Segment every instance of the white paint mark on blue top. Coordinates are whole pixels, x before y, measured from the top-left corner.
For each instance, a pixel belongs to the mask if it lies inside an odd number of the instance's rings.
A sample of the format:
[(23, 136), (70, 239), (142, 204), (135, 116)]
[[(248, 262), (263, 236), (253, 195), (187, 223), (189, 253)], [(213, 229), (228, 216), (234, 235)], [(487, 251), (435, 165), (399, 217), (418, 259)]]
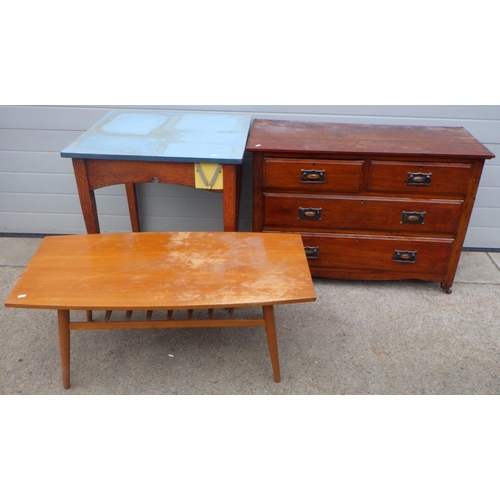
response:
[(195, 162), (242, 163), (251, 121), (250, 115), (234, 115), (205, 113), (180, 113), (157, 111), (112, 111), (80, 137), (61, 152), (61, 156), (73, 158), (130, 160)]
[(238, 117), (229, 115), (207, 114), (186, 114), (175, 124), (175, 129), (178, 130), (193, 132), (206, 132), (207, 130), (211, 130), (219, 132), (231, 132), (238, 128)]
[(155, 129), (164, 124), (168, 121), (169, 115), (149, 114), (124, 113), (113, 119), (101, 128), (104, 132), (108, 132), (116, 134), (147, 135)]

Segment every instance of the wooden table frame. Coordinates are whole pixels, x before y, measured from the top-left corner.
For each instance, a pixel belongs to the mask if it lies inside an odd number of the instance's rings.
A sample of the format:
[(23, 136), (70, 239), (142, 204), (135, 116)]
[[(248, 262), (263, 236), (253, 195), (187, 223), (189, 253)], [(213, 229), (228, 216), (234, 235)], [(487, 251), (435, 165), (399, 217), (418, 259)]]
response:
[[(96, 189), (118, 184), (125, 184), (129, 212), (133, 232), (140, 232), (140, 227), (136, 188), (135, 184), (156, 182), (195, 187), (194, 163), (187, 162), (118, 160), (72, 158), (77, 187), (86, 228), (89, 234), (100, 233), (100, 229), (95, 194)], [(213, 192), (223, 192), (223, 223), (224, 231), (238, 231), (241, 184), (241, 164), (222, 164), (223, 190), (212, 189)]]
[(208, 309), (208, 319), (193, 319), (193, 309), (188, 310), (188, 319), (172, 319), (173, 310), (168, 310), (165, 320), (152, 320), (153, 311), (148, 309), (145, 320), (130, 320), (134, 311), (127, 311), (126, 321), (110, 320), (112, 312), (108, 310), (103, 321), (94, 321), (92, 311), (87, 311), (87, 321), (79, 321), (71, 322), (70, 317), (70, 310), (57, 310), (62, 376), (64, 389), (70, 389), (70, 331), (75, 330), (109, 330), (113, 329), (186, 328), (229, 327), (256, 326), (265, 326), (267, 340), (273, 372), (275, 382), (279, 383), (281, 379), (278, 354), (278, 347), (274, 314), (274, 309), (272, 305), (266, 305), (262, 307), (263, 317), (247, 319), (233, 318), (233, 309), (228, 309), (229, 319), (213, 319), (213, 309)]

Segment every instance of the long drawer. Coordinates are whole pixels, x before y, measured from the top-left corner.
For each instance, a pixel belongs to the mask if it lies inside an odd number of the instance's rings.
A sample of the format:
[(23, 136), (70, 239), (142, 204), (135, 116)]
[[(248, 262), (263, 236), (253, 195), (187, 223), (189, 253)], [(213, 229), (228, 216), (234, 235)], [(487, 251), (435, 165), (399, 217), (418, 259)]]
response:
[(268, 230), (279, 229), (316, 232), (346, 229), (372, 231), (376, 230), (396, 232), (400, 231), (452, 234), (456, 231), (463, 205), (463, 200), (432, 200), (371, 197), (307, 196), (264, 193), (264, 228)]
[(471, 164), (445, 163), (388, 161), (371, 161), (367, 190), (374, 191), (397, 192), (401, 195), (410, 194), (420, 194), (465, 195), (468, 191), (471, 180)]
[(344, 272), (356, 271), (367, 271), (381, 275), (387, 274), (387, 278), (420, 278), (428, 276), (434, 278), (445, 275), (452, 249), (453, 240), (440, 238), (430, 239), (360, 236), (336, 235), (302, 234), (303, 241), (307, 257), (311, 268), (327, 268)]
[(286, 189), (299, 190), (303, 192), (356, 192), (360, 190), (364, 161), (350, 160), (316, 160), (282, 159), (272, 158), (264, 160), (263, 171), (263, 188), (268, 189), (276, 189), (281, 190)]

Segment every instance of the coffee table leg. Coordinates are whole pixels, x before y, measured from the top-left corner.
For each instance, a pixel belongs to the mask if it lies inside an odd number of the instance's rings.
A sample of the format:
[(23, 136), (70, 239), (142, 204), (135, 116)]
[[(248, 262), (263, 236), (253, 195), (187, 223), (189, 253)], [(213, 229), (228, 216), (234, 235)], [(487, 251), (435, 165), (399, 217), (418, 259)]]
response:
[(63, 382), (64, 389), (69, 389), (70, 385), (70, 341), (69, 318), (69, 310), (58, 310), (58, 321), (59, 337), (61, 361)]
[(274, 310), (272, 305), (268, 306), (263, 306), (263, 313), (268, 344), (275, 382), (280, 382), (280, 373), (278, 353), (278, 348), (274, 315)]

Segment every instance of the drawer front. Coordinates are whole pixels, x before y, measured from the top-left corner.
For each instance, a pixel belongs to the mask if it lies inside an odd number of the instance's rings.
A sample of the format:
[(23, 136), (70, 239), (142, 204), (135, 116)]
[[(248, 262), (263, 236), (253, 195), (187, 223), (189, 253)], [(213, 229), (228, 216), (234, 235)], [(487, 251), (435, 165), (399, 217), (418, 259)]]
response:
[(401, 278), (426, 275), (445, 275), (452, 248), (453, 240), (439, 239), (383, 238), (355, 236), (319, 235), (301, 234), (310, 267), (338, 269), (342, 271), (348, 270), (375, 271), (380, 274), (389, 273), (396, 278)]
[(413, 162), (383, 161), (372, 161), (370, 167), (367, 189), (371, 191), (388, 192), (397, 192), (401, 195), (418, 193), (419, 194), (465, 195), (468, 191), (471, 177), (472, 165), (468, 164)]
[(458, 226), (463, 204), (462, 200), (415, 200), (392, 198), (376, 198), (317, 196), (282, 195), (274, 194), (264, 194), (264, 229), (286, 229), (312, 232), (338, 230), (353, 230), (395, 232), (441, 233), (454, 234)]
[(263, 185), (265, 189), (292, 189), (310, 193), (333, 192), (357, 192), (360, 188), (364, 161), (334, 160), (321, 160), (313, 161), (305, 160), (283, 159), (265, 158), (264, 163)]

